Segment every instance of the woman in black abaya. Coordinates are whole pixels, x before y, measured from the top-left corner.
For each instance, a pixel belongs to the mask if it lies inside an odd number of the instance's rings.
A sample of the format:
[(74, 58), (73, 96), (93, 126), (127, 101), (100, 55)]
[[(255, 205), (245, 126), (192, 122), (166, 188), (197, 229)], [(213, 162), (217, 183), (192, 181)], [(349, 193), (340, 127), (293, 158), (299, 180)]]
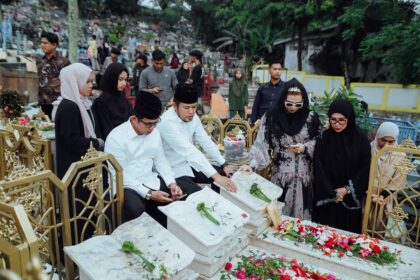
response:
[(314, 190), (316, 207), (314, 209), (313, 221), (337, 228), (357, 233), (361, 233), (362, 215), (362, 201), (368, 186), (369, 171), (371, 158), (370, 145), (367, 138), (356, 124), (354, 111), (350, 102), (342, 99), (337, 99), (330, 106), (328, 113), (330, 128), (322, 133), (321, 137), (317, 141), (314, 154), (314, 177), (315, 181)]
[(120, 63), (113, 63), (109, 65), (104, 74), (101, 81), (101, 87), (104, 93), (94, 101), (92, 108), (95, 114), (96, 130), (97, 135), (105, 141), (106, 138), (113, 128), (127, 121), (132, 114), (132, 109), (131, 105), (125, 96), (124, 92), (128, 79), (128, 71), (125, 66)]

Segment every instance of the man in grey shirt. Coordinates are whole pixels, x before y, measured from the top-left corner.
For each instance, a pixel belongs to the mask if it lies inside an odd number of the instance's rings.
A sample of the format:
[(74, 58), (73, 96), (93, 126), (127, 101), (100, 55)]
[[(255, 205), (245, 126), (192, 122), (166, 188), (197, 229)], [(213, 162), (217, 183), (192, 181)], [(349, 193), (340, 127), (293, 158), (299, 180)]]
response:
[(152, 54), (152, 65), (147, 68), (143, 70), (140, 76), (139, 87), (139, 91), (146, 91), (150, 93), (155, 94), (160, 100), (163, 106), (167, 105), (173, 96), (175, 88), (177, 84), (177, 79), (174, 72), (170, 69), (164, 65), (166, 60), (165, 54), (159, 50), (155, 50)]

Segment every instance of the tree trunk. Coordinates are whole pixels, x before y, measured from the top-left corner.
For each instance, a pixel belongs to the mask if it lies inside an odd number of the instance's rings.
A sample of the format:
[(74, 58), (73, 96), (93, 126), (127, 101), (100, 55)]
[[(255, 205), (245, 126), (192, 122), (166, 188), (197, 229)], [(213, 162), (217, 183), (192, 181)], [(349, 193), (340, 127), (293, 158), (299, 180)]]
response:
[(298, 71), (302, 71), (302, 51), (304, 46), (303, 45), (303, 24), (299, 23), (298, 26), (298, 46), (297, 53)]
[(348, 65), (347, 60), (346, 43), (342, 43), (341, 46), (341, 65), (343, 73), (344, 79), (344, 81), (346, 88), (350, 88), (350, 81)]
[(77, 62), (77, 55), (78, 35), (78, 26), (79, 22), (78, 17), (78, 0), (68, 0), (68, 9), (69, 31), (69, 59), (71, 63)]

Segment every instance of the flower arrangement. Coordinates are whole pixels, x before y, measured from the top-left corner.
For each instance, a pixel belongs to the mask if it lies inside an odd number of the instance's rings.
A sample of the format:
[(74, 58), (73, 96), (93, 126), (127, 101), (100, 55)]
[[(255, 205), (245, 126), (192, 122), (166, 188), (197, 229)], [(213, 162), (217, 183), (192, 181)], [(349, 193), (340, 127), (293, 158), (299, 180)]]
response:
[(22, 117), (19, 117), (13, 120), (12, 123), (21, 125), (25, 126), (34, 127), (39, 130), (42, 131), (46, 132), (47, 131), (53, 131), (55, 127), (54, 123), (50, 122), (36, 120), (32, 120), (26, 115)]
[(301, 279), (334, 280), (339, 279), (336, 275), (329, 273), (330, 274), (321, 273), (312, 268), (311, 267), (299, 262), (295, 259), (288, 259), (284, 256), (277, 256), (274, 254), (267, 256), (264, 252), (258, 255), (254, 253), (250, 256), (240, 256), (241, 260), (237, 264), (235, 269), (230, 261), (226, 263), (221, 275), (221, 280), (232, 279), (265, 280), (286, 280)]
[(392, 253), (388, 247), (382, 245), (378, 239), (369, 237), (363, 234), (350, 236), (338, 233), (337, 231), (325, 226), (312, 223), (307, 221), (297, 220), (285, 220), (278, 226), (275, 236), (291, 240), (310, 244), (315, 248), (322, 251), (325, 256), (335, 256), (342, 257), (346, 255), (352, 257), (352, 256), (368, 260), (381, 265), (388, 265), (398, 263), (400, 251), (396, 250)]
[(0, 109), (3, 109), (6, 118), (10, 118), (12, 119), (20, 116), (24, 111), (24, 98), (15, 91), (13, 90), (3, 90), (0, 95)]

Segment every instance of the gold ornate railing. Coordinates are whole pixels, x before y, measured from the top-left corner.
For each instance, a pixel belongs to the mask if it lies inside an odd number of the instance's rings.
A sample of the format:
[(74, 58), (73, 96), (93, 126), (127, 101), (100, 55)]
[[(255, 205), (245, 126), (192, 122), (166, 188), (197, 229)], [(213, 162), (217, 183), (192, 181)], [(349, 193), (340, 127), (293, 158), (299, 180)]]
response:
[(51, 145), (50, 141), (41, 137), (38, 133), (36, 129), (20, 125), (8, 123), (5, 129), (0, 130), (0, 180), (4, 179), (11, 172), (14, 165), (17, 162), (31, 169), (34, 169), (39, 171), (44, 170), (52, 170), (53, 166), (52, 161)]
[(407, 140), (397, 147), (390, 146), (386, 146), (372, 158), (370, 173), (369, 184), (363, 218), (363, 232), (371, 236), (412, 247), (420, 248), (420, 173), (420, 147), (414, 145), (411, 140)]
[[(94, 235), (106, 234), (110, 233), (121, 223), (123, 199), (122, 178), (122, 168), (112, 155), (100, 152), (91, 147), (85, 156), (79, 161), (72, 164), (62, 180), (58, 179), (50, 170), (42, 171), (31, 170), (21, 165), (15, 166), (12, 173), (8, 175), (7, 180), (0, 181), (0, 201), (18, 203), (22, 204), (38, 239), (40, 256), (43, 263), (47, 263), (52, 266), (50, 279), (56, 272), (60, 279), (64, 279), (62, 262), (64, 258), (66, 265), (66, 279), (74, 279), (74, 266), (70, 259), (65, 257), (62, 250), (63, 246), (74, 245)], [(116, 177), (116, 184), (104, 182), (103, 177), (110, 177), (107, 162), (115, 169)], [(58, 199), (56, 203), (55, 194)]]
[(246, 145), (247, 149), (250, 149), (251, 145), (250, 144), (250, 140), (251, 128), (247, 121), (243, 119), (237, 114), (233, 117), (233, 118), (226, 121), (223, 127), (223, 129), (221, 139), (224, 139), (225, 136), (235, 136), (241, 131), (244, 136), (246, 141)]
[(36, 237), (22, 205), (10, 204), (0, 202), (0, 260), (2, 268), (12, 270), (24, 279), (27, 279), (27, 266), (31, 259), (38, 256), (38, 246)]
[(222, 139), (223, 129), (223, 124), (220, 119), (216, 116), (212, 114), (207, 114), (209, 115), (203, 115), (201, 118), (201, 122), (205, 130), (209, 136), (210, 136), (214, 143), (219, 144), (223, 143), (223, 137)]

